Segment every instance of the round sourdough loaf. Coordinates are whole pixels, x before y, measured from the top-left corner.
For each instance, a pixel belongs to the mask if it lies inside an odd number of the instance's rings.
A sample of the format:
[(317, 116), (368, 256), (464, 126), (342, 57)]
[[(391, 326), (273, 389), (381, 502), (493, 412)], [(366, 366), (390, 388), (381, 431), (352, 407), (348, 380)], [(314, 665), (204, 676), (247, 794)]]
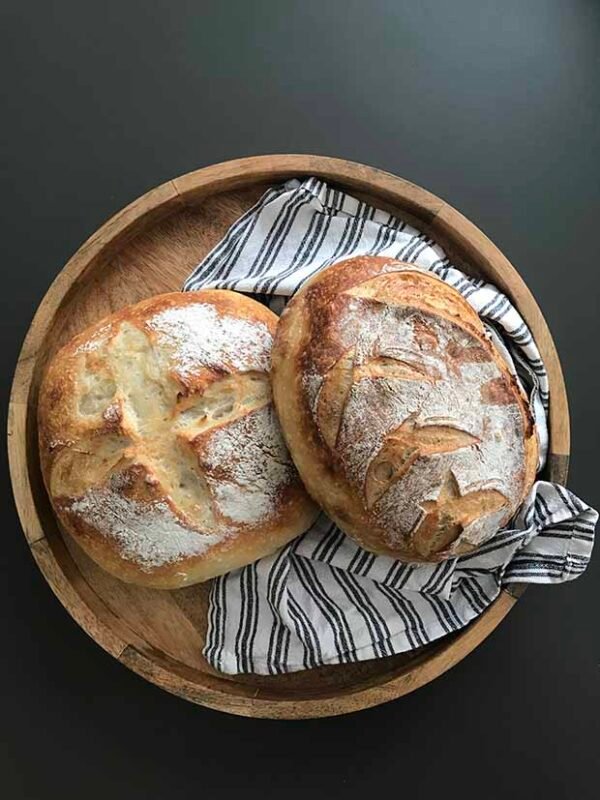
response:
[(42, 470), (51, 502), (62, 525), (98, 564), (125, 581), (158, 588), (174, 588), (202, 581), (249, 563), (272, 552), (305, 530), (317, 512), (304, 490), (284, 444), (272, 404), (269, 374), (272, 344), (278, 318), (262, 305), (236, 292), (206, 291), (160, 295), (124, 309), (84, 331), (57, 353), (45, 375), (39, 396), (39, 433)]
[(308, 491), (338, 525), (366, 549), (407, 561), (437, 561), (473, 550), (509, 521), (529, 490), (535, 477), (538, 453), (537, 438), (526, 398), (500, 353), (488, 337), (478, 315), (457, 291), (430, 273), (388, 258), (363, 256), (335, 264), (315, 276), (288, 305), (278, 327), (274, 346), (272, 376), (275, 403), (288, 447)]

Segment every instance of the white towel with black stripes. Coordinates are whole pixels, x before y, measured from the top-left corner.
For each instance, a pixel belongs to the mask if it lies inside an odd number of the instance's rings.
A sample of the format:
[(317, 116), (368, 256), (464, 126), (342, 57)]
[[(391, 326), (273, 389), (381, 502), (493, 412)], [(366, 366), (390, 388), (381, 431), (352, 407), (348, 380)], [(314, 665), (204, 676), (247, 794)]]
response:
[[(355, 662), (414, 649), (461, 628), (492, 604), (503, 586), (512, 583), (558, 583), (575, 578), (585, 570), (591, 555), (598, 513), (562, 486), (539, 480), (511, 524), (473, 554), (434, 565), (411, 565), (363, 551), (322, 513), (308, 532), (271, 556), (215, 580), (211, 592), (205, 658), (221, 672), (277, 674), (333, 663)], [(440, 246), (395, 216), (365, 204), (313, 177), (272, 188), (233, 225), (187, 280), (183, 289), (226, 288), (252, 294), (280, 314), (286, 300), (313, 274), (340, 259), (362, 254), (385, 255), (429, 269), (460, 291), (479, 314), (528, 393), (541, 444), (540, 471), (547, 456), (548, 377), (531, 332), (508, 298), (491, 285), (472, 279), (453, 267)]]

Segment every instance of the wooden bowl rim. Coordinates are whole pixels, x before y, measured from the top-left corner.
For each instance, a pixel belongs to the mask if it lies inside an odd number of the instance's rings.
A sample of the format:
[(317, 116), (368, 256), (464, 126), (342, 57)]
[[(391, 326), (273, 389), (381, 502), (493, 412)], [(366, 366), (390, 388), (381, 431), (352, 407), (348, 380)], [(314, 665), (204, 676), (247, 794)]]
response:
[(56, 277), (38, 307), (23, 344), (14, 375), (9, 406), (8, 451), (14, 497), (21, 524), (34, 557), (51, 588), (74, 619), (101, 646), (134, 671), (164, 689), (193, 702), (240, 715), (271, 718), (308, 718), (343, 714), (389, 701), (416, 689), (446, 671), (479, 645), (511, 610), (524, 587), (504, 591), (478, 619), (423, 658), (407, 665), (399, 674), (379, 675), (376, 681), (365, 680), (340, 693), (313, 693), (291, 699), (232, 680), (190, 668), (157, 651), (130, 642), (113, 629), (114, 615), (75, 570), (68, 574), (46, 539), (36, 508), (24, 445), (27, 430), (29, 398), (39, 347), (63, 302), (87, 270), (110, 249), (116, 248), (152, 221), (182, 207), (197, 205), (203, 197), (261, 182), (278, 182), (291, 177), (315, 175), (354, 191), (376, 196), (416, 219), (469, 254), (465, 258), (480, 267), (488, 277), (510, 296), (531, 328), (551, 377), (550, 448), (548, 468), (551, 479), (566, 483), (570, 445), (568, 400), (560, 363), (548, 326), (533, 296), (511, 263), (475, 225), (439, 197), (397, 176), (375, 168), (337, 158), (299, 154), (283, 154), (241, 158), (192, 171), (150, 190), (114, 215), (81, 246)]

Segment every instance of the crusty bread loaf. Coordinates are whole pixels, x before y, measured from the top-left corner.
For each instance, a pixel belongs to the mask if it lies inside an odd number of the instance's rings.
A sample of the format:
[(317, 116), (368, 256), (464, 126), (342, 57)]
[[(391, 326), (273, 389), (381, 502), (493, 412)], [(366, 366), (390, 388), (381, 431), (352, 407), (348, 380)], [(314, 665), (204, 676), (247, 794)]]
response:
[(39, 398), (39, 432), (42, 469), (48, 492), (60, 522), (96, 562), (122, 580), (159, 588), (173, 588), (202, 581), (251, 562), (277, 549), (307, 528), (317, 512), (301, 485), (282, 438), (272, 404), (269, 375), (271, 348), (278, 317), (257, 302), (231, 291), (206, 291), (160, 295), (116, 313), (83, 332), (57, 353), (44, 377)]
[(534, 481), (538, 452), (537, 438), (526, 398), (500, 353), (489, 339), (477, 314), (455, 289), (429, 273), (391, 259), (363, 256), (328, 267), (308, 283), (289, 304), (279, 323), (274, 346), (272, 377), (275, 403), (288, 447), (309, 492), (339, 526), (369, 551), (387, 554), (405, 561), (437, 561), (470, 551), (488, 539), (511, 518)]

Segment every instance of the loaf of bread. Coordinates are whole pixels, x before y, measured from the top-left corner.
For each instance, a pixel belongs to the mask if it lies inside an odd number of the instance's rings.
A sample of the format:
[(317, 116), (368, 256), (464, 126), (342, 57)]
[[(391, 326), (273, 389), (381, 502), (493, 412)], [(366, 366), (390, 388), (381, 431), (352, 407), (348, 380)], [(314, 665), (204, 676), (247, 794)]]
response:
[(45, 375), (39, 395), (39, 434), (42, 470), (48, 492), (59, 520), (92, 559), (118, 578), (149, 587), (174, 588), (202, 581), (249, 563), (272, 552), (305, 530), (316, 514), (286, 450), (272, 404), (269, 370), (276, 316), (260, 304), (236, 292), (206, 291), (160, 295), (129, 307), (85, 330), (56, 354)]
[(308, 491), (340, 527), (366, 549), (411, 562), (436, 561), (469, 552), (493, 536), (510, 519), (534, 482), (539, 448), (527, 400), (498, 349), (491, 343), (477, 314), (457, 291), (430, 273), (390, 259), (364, 256), (338, 263), (316, 275), (291, 301), (280, 320), (274, 345), (272, 376), (275, 403), (288, 447)]

